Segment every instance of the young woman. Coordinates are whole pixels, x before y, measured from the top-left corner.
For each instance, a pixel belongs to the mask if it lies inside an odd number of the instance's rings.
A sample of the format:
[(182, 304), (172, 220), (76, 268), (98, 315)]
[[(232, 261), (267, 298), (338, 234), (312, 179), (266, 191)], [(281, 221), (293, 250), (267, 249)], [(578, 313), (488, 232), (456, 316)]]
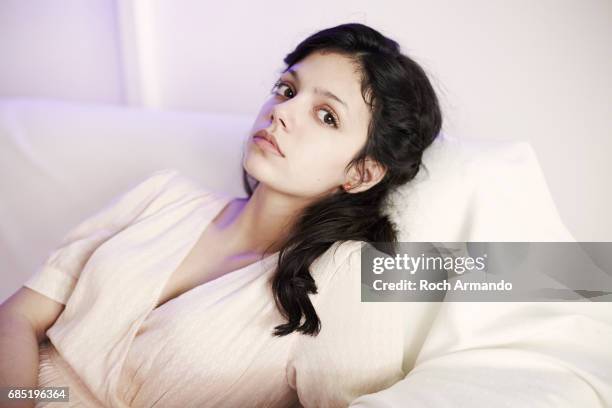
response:
[(37, 386), (70, 386), (70, 406), (142, 407), (275, 406), (344, 407), (358, 396), (383, 390), (404, 377), (403, 309), (392, 303), (360, 303), (360, 249), (365, 243), (395, 242), (397, 230), (382, 210), (391, 191), (416, 177), (423, 153), (440, 132), (442, 120), (438, 99), (422, 67), (401, 52), (397, 43), (363, 24), (345, 24), (317, 32), (300, 43), (284, 60), (287, 66), (258, 115), (245, 146), (242, 166), (247, 199), (234, 198), (205, 190), (172, 168), (156, 172), (72, 230), (42, 267), (6, 305), (34, 304), (36, 298), (47, 312), (21, 313), (35, 330), (36, 341), (50, 339), (41, 343)]

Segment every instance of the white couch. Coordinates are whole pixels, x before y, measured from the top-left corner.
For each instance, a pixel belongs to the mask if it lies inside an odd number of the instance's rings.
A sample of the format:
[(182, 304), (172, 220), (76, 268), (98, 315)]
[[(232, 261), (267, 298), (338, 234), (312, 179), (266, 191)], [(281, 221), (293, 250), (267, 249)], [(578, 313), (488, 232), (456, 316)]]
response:
[[(104, 205), (113, 197), (157, 169), (174, 167), (209, 187), (243, 197), (240, 160), (243, 142), (254, 120), (253, 115), (241, 115), (156, 111), (105, 105), (81, 104), (48, 100), (0, 99), (0, 269), (11, 273), (2, 288), (0, 299), (7, 297), (35, 268), (69, 228)], [(424, 163), (431, 172), (421, 171), (415, 180), (392, 197), (390, 213), (402, 225), (400, 239), (430, 241), (526, 240), (537, 241), (573, 240), (560, 220), (532, 148), (525, 142), (494, 143), (474, 140), (459, 140), (443, 135), (425, 152)]]
[[(205, 113), (165, 112), (104, 105), (91, 105), (46, 100), (0, 99), (0, 269), (3, 274), (2, 301), (29, 277), (65, 233), (79, 221), (98, 210), (112, 198), (154, 171), (163, 168), (177, 168), (207, 187), (244, 197), (242, 189), (240, 161), (243, 143), (255, 116)], [(459, 140), (444, 134), (425, 153), (424, 163), (428, 171), (421, 171), (414, 180), (391, 197), (388, 211), (401, 228), (400, 240), (444, 242), (471, 241), (574, 241), (559, 216), (532, 148), (525, 142), (490, 142), (482, 140)], [(446, 398), (427, 401), (413, 389), (427, 390), (427, 383), (409, 376), (387, 390), (357, 399), (354, 405), (360, 407), (399, 406), (408, 401), (414, 406), (451, 407), (471, 399), (450, 389)], [(573, 402), (582, 400), (584, 390), (575, 391), (570, 387), (568, 397)], [(451, 323), (447, 311), (440, 314), (436, 324)], [(571, 376), (562, 378), (560, 384), (574, 384)], [(612, 392), (604, 387), (597, 390), (606, 394), (612, 402)], [(536, 399), (532, 406), (546, 406), (537, 402), (537, 390), (533, 391)], [(473, 399), (473, 406), (479, 406), (480, 399)], [(605, 326), (607, 336), (612, 326)], [(601, 307), (594, 315), (600, 318)], [(484, 398), (483, 406), (492, 401)]]

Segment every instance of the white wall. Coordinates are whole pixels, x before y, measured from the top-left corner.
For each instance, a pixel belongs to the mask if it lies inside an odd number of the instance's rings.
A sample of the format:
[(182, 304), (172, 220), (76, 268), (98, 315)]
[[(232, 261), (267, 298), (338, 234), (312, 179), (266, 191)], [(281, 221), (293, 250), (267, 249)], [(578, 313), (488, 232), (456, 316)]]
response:
[[(243, 1), (205, 2), (198, 0), (115, 0), (68, 1), (36, 2), (29, 0), (0, 0), (0, 96), (16, 95), (49, 96), (77, 100), (133, 104), (163, 109), (223, 111), (255, 114), (270, 89), (284, 57), (302, 38), (319, 29), (351, 20), (366, 23), (398, 41), (406, 52), (427, 69), (442, 99), (446, 133), (468, 137), (526, 140), (535, 148), (562, 217), (579, 241), (612, 241), (612, 195), (607, 178), (612, 172), (612, 164), (606, 159), (612, 152), (612, 4), (607, 0), (555, 0), (385, 1), (368, 2), (363, 0), (292, 2), (270, 1), (263, 3)], [(37, 68), (44, 66), (44, 76)]]
[(122, 90), (122, 78), (118, 53), (117, 26), (114, 0), (66, 0), (46, 1), (24, 0), (0, 0), (0, 95), (4, 97), (12, 96), (27, 97), (56, 97), (75, 100), (121, 103), (123, 99)]

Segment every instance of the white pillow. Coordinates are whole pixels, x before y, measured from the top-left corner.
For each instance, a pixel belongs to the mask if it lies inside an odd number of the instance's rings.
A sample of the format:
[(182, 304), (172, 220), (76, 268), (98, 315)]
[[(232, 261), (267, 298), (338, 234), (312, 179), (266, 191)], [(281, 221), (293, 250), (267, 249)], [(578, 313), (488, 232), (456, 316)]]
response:
[(390, 197), (388, 212), (400, 226), (400, 241), (431, 242), (497, 241), (524, 241), (537, 242), (576, 241), (561, 220), (532, 147), (526, 142), (504, 142), (473, 139), (458, 139), (442, 133), (425, 152), (423, 158), (424, 166), (413, 180)]

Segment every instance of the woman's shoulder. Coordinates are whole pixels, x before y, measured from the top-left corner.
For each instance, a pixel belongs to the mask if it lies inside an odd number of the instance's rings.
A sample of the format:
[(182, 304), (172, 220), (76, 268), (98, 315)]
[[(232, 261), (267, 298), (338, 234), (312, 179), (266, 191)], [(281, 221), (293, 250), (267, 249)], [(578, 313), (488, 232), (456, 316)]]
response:
[(184, 192), (199, 191), (197, 192), (213, 193), (213, 191), (207, 188), (193, 177), (176, 168), (166, 168), (155, 171), (145, 178), (144, 183), (147, 183), (162, 191)]
[(356, 258), (360, 256), (362, 248), (367, 245), (369, 245), (369, 243), (365, 241), (355, 240), (347, 240), (345, 241), (339, 241), (334, 244), (331, 249), (330, 254), (332, 265), (339, 266), (346, 262), (350, 262)]
[(347, 274), (342, 271), (350, 270), (350, 274), (360, 273), (360, 265), (361, 249), (369, 243), (364, 241), (354, 240), (347, 240), (343, 241), (337, 241), (333, 244), (312, 264), (311, 273), (318, 287), (324, 287), (339, 274)]
[(216, 200), (224, 198), (224, 194), (208, 188), (203, 184), (191, 176), (178, 169), (170, 167), (161, 169), (149, 174), (145, 179), (140, 182), (137, 188), (142, 188), (151, 191), (155, 194), (155, 204), (151, 210), (155, 212), (155, 208), (160, 208), (179, 201), (189, 201), (195, 198), (203, 198), (207, 200)]
[(353, 240), (346, 240), (342, 241), (337, 241), (330, 246), (317, 260), (320, 265), (319, 267), (334, 268), (339, 266), (346, 262), (351, 258), (356, 256), (360, 253), (362, 246), (369, 244), (365, 241)]

